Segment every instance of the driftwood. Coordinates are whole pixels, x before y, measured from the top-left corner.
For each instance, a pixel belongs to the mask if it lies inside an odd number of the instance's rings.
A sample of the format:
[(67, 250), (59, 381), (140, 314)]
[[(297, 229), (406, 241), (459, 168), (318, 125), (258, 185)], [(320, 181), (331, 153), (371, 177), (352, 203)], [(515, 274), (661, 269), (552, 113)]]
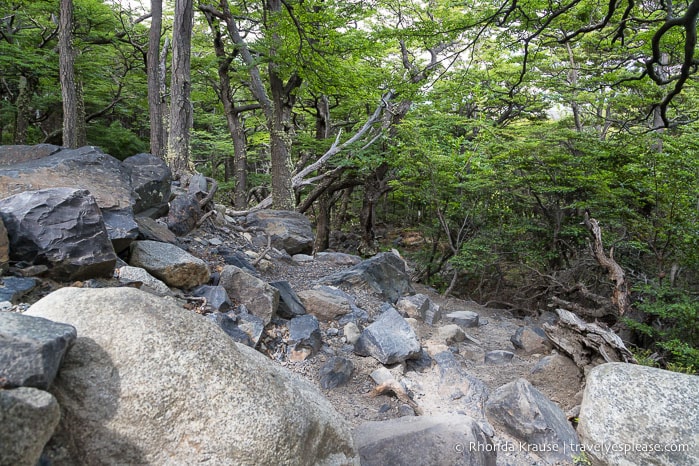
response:
[(555, 309), (559, 319), (556, 324), (543, 324), (544, 331), (555, 347), (567, 355), (585, 372), (595, 366), (607, 362), (620, 362), (637, 363), (632, 354), (627, 348), (619, 336), (609, 329), (595, 323), (589, 323), (582, 320), (570, 311), (563, 309)]
[(614, 249), (611, 248), (608, 257), (604, 250), (602, 240), (602, 234), (600, 226), (597, 220), (590, 217), (588, 212), (585, 212), (583, 223), (593, 236), (593, 244), (591, 245), (594, 256), (599, 265), (603, 267), (607, 271), (609, 278), (614, 284), (611, 300), (618, 312), (619, 316), (623, 316), (630, 307), (630, 295), (624, 271), (618, 263), (614, 259), (613, 255)]
[[(213, 211), (209, 206), (218, 187), (217, 183), (214, 179), (198, 174), (194, 174), (190, 179), (187, 193), (182, 194), (178, 196), (170, 203), (170, 207), (167, 219), (167, 224), (169, 229), (178, 236), (182, 236), (187, 234), (195, 228), (201, 225), (205, 219), (209, 217)], [(208, 208), (209, 212), (205, 212)]]

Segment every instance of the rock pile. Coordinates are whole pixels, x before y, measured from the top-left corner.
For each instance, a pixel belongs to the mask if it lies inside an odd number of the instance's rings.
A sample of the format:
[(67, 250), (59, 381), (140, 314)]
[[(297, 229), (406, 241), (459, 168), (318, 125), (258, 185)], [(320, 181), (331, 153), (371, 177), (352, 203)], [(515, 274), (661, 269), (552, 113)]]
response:
[[(310, 257), (313, 235), (310, 222), (301, 214), (277, 211), (252, 213), (238, 223), (221, 208), (211, 214), (207, 227), (177, 238), (159, 218), (166, 214), (171, 181), (162, 161), (143, 153), (121, 162), (91, 147), (71, 151), (51, 146), (0, 148), (0, 258), (0, 392), (0, 440), (0, 464), (36, 464), (39, 460), (56, 464), (88, 463), (125, 464), (254, 464), (569, 464), (583, 458), (582, 451), (596, 464), (620, 464), (628, 460), (607, 447), (618, 444), (687, 444), (685, 451), (639, 453), (630, 464), (697, 464), (699, 409), (684, 387), (697, 385), (697, 378), (625, 364), (604, 364), (590, 371), (583, 397), (580, 366), (559, 352), (536, 321), (512, 325), (494, 314), (483, 317), (477, 306), (441, 306), (427, 290), (416, 293), (401, 256), (389, 251), (364, 260), (350, 254), (327, 252)], [(341, 393), (375, 403), (385, 416), (365, 419), (356, 403), (336, 409), (330, 402)], [(580, 423), (577, 434), (564, 410), (578, 405)], [(52, 282), (73, 284), (50, 292)]]

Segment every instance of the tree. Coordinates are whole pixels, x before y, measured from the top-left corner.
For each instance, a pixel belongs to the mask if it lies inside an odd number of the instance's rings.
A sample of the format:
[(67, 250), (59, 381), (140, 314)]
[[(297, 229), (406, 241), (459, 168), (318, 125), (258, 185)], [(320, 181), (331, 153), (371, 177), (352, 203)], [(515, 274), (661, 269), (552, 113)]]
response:
[[(148, 46), (147, 59), (148, 100), (150, 123), (150, 152), (158, 157), (165, 158), (167, 145), (166, 140), (166, 129), (164, 123), (165, 107), (165, 97), (163, 91), (165, 76), (160, 67), (160, 48), (162, 28), (162, 0), (151, 0), (151, 21)], [(167, 46), (163, 48), (165, 54)]]
[(75, 54), (72, 44), (73, 14), (73, 0), (60, 0), (59, 52), (61, 89), (63, 104), (63, 143), (66, 147), (75, 148), (86, 145), (85, 112), (82, 93), (82, 84), (76, 79), (75, 70)]
[(192, 0), (176, 0), (175, 4), (172, 47), (171, 91), (168, 144), (167, 161), (175, 177), (188, 174), (192, 171), (190, 156), (190, 133), (193, 123), (193, 109), (190, 101), (191, 87), (191, 38), (193, 23), (193, 7)]

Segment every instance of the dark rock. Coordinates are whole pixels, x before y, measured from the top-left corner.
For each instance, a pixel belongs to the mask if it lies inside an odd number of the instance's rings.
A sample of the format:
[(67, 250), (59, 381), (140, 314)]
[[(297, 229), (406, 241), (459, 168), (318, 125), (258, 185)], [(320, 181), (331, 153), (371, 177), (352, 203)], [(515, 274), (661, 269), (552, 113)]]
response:
[[(578, 433), (587, 455), (593, 464), (607, 466), (626, 464), (689, 466), (699, 464), (699, 377), (695, 376), (627, 363), (607, 363), (595, 367), (588, 372), (579, 418)], [(630, 453), (621, 448), (634, 448)]]
[(164, 225), (148, 217), (136, 217), (135, 220), (138, 226), (139, 232), (139, 238), (142, 239), (155, 241), (173, 244), (177, 244), (178, 241), (176, 236)]
[(8, 231), (10, 242), (10, 258), (15, 261), (22, 261), (32, 265), (49, 265), (48, 273), (51, 278), (66, 281), (102, 276), (112, 276), (117, 256), (107, 235), (101, 213), (94, 199), (87, 191), (67, 188), (53, 188), (36, 191), (28, 191), (0, 200), (0, 214)]
[(276, 281), (268, 283), (279, 291), (279, 304), (277, 310), (277, 315), (286, 319), (290, 319), (297, 316), (306, 314), (306, 310), (295, 291), (291, 287), (288, 281)]
[(10, 390), (0, 390), (0, 446), (0, 465), (25, 465), (32, 466), (37, 465), (44, 447), (53, 434), (60, 418), (60, 408), (55, 398), (47, 392), (33, 388), (22, 387)]
[(410, 465), (417, 466), (440, 465), (496, 466), (496, 450), (491, 439), (486, 436), (478, 424), (472, 418), (462, 415), (439, 415), (437, 416), (408, 416), (382, 421), (366, 422), (356, 428), (354, 437), (359, 453), (361, 466)]
[(32, 278), (10, 277), (2, 277), (0, 280), (0, 301), (9, 301), (15, 304), (26, 294), (37, 286), (37, 280)]
[(447, 322), (451, 322), (456, 324), (463, 328), (471, 328), (479, 326), (479, 316), (476, 312), (462, 310), (464, 311), (456, 311), (448, 313), (444, 318)]
[(255, 346), (247, 333), (238, 327), (237, 322), (237, 317), (234, 315), (226, 314), (218, 312), (213, 312), (206, 317), (217, 325), (229, 336), (235, 341), (252, 347)]
[(134, 214), (142, 213), (147, 211), (156, 218), (163, 216), (167, 213), (171, 189), (172, 173), (166, 163), (161, 158), (148, 154), (142, 153), (127, 158), (121, 164), (129, 176), (132, 189), (137, 196), (133, 207)]
[(344, 285), (363, 287), (367, 287), (382, 295), (387, 300), (394, 304), (402, 295), (414, 293), (409, 277), (405, 270), (405, 264), (402, 259), (393, 253), (381, 253), (346, 270), (340, 271), (320, 279), (317, 283), (337, 286)]
[(318, 320), (315, 316), (309, 315), (303, 315), (291, 319), (288, 324), (289, 332), (289, 341), (288, 341), (290, 357), (291, 361), (301, 361), (313, 356), (318, 353), (322, 345), (322, 336)]
[(435, 324), (440, 321), (442, 317), (442, 313), (440, 309), (440, 306), (435, 303), (431, 301), (429, 307), (425, 314), (424, 321), (427, 324), (431, 326)]
[(0, 276), (8, 271), (10, 258), (9, 255), (9, 239), (8, 235), (7, 230), (2, 220), (2, 218), (0, 215)]
[(244, 306), (239, 306), (245, 311), (237, 313), (238, 322), (238, 327), (249, 336), (251, 343), (250, 347), (256, 347), (260, 340), (263, 332), (265, 324), (262, 318), (248, 312), (247, 311)]
[(349, 380), (354, 370), (354, 366), (351, 360), (341, 356), (337, 356), (332, 358), (320, 368), (320, 384), (323, 389), (331, 389), (344, 384)]
[(291, 255), (300, 253), (311, 254), (313, 247), (314, 237), (311, 224), (307, 217), (300, 213), (291, 211), (262, 210), (249, 214), (245, 219), (245, 227), (249, 229), (260, 229), (264, 234), (257, 235), (252, 241), (259, 246), (267, 246), (267, 236), (271, 237), (271, 243), (273, 247), (284, 250)]
[(524, 379), (519, 379), (500, 387), (491, 394), (486, 405), (486, 411), (489, 421), (517, 439), (528, 444), (527, 450), (534, 452), (550, 463), (564, 462), (570, 464), (578, 443), (578, 437), (562, 410)]
[(0, 312), (0, 387), (7, 388), (25, 386), (46, 389), (50, 386), (57, 373), (64, 356), (77, 337), (76, 330), (73, 326), (65, 324), (53, 322), (47, 319), (9, 312)]
[(227, 265), (232, 265), (244, 270), (248, 272), (253, 274), (257, 273), (255, 268), (249, 261), (247, 256), (243, 253), (239, 251), (232, 251), (226, 248), (219, 247), (217, 251)]
[[(88, 190), (93, 197), (102, 212), (109, 237), (114, 243), (115, 250), (122, 251), (137, 234), (137, 224), (132, 220), (134, 199), (128, 174), (123, 171), (120, 161), (94, 147), (86, 146), (78, 149), (62, 149), (56, 152), (53, 148), (39, 147), (36, 153), (11, 166), (0, 167), (0, 198), (31, 190), (71, 187)], [(42, 158), (38, 154), (46, 154)]]
[(237, 267), (231, 265), (227, 265), (222, 269), (219, 285), (224, 287), (231, 299), (238, 303), (245, 305), (249, 312), (263, 319), (265, 325), (268, 324), (275, 315), (279, 302), (279, 291), (268, 283), (252, 275)]
[(484, 358), (484, 362), (487, 364), (496, 365), (510, 363), (514, 356), (513, 352), (502, 350), (493, 350), (485, 353)]
[(179, 195), (170, 202), (170, 207), (167, 218), (167, 224), (169, 229), (177, 236), (185, 236), (195, 228), (198, 221), (203, 214), (199, 199), (186, 195)]
[(408, 370), (412, 370), (418, 372), (424, 372), (432, 367), (433, 361), (428, 352), (423, 349), (422, 348), (417, 357), (406, 361), (407, 367)]
[(191, 290), (191, 295), (205, 298), (207, 303), (211, 308), (214, 311), (225, 313), (233, 308), (233, 304), (230, 299), (225, 289), (221, 286), (215, 286), (203, 285)]
[(552, 346), (550, 341), (541, 327), (520, 327), (510, 339), (514, 347), (519, 350), (524, 354), (546, 353), (550, 351)]
[(355, 346), (355, 353), (364, 356), (372, 356), (383, 364), (391, 364), (404, 361), (418, 356), (421, 350), (420, 344), (412, 328), (395, 309), (390, 309), (379, 316), (376, 321), (364, 329)]

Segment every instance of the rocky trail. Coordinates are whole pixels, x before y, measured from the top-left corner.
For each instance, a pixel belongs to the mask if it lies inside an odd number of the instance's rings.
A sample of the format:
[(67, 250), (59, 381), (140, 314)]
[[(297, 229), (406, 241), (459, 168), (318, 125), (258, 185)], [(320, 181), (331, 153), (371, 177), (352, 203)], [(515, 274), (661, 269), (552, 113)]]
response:
[(262, 210), (239, 216), (214, 203), (205, 177), (187, 187), (175, 185), (163, 161), (144, 153), (121, 162), (91, 146), (75, 150), (46, 146), (0, 146), (0, 426), (0, 465), (157, 464), (497, 465), (506, 466), (657, 464), (692, 466), (699, 463), (699, 377), (639, 366), (616, 334), (563, 309), (527, 317), (438, 294), (435, 290), (410, 281), (411, 266), (394, 250), (363, 258), (340, 249), (310, 255), (315, 240), (309, 219), (296, 212)]

